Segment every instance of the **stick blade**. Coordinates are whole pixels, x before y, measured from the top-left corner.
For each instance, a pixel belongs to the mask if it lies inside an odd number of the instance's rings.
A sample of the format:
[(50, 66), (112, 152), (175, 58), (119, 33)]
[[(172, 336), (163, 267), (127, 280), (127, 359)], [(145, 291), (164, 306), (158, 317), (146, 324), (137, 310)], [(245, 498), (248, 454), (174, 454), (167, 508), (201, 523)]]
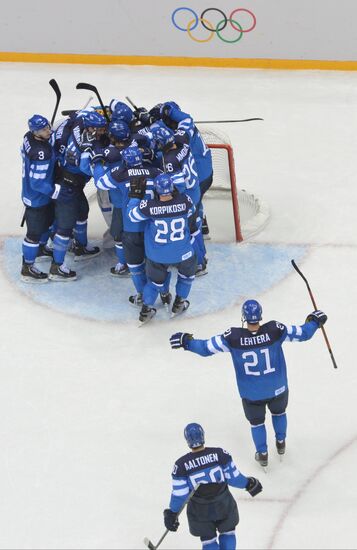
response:
[(97, 92), (97, 88), (94, 86), (90, 84), (82, 82), (78, 83), (77, 82), (76, 89), (84, 89), (92, 91), (95, 93)]
[(61, 93), (57, 82), (55, 79), (51, 79), (49, 82), (50, 85), (53, 89), (58, 97), (61, 97)]
[(146, 546), (150, 549), (148, 550), (155, 550), (155, 547), (153, 543), (146, 537), (145, 537), (143, 541), (145, 545)]

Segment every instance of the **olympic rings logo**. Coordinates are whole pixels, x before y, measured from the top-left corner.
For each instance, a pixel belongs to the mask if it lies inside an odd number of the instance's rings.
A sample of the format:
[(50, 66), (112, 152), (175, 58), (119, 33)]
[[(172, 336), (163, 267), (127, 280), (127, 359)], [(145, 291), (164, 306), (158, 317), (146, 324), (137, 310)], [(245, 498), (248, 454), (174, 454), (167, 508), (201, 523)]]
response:
[[(223, 11), (217, 8), (208, 8), (202, 11), (200, 17), (193, 9), (186, 7), (181, 7), (174, 10), (171, 17), (173, 25), (179, 30), (187, 33), (188, 35), (193, 41), (201, 43), (208, 42), (216, 35), (221, 41), (228, 43), (235, 43), (242, 39), (244, 33), (252, 32), (256, 25), (256, 18), (253, 12), (244, 8), (238, 8), (232, 11), (228, 18)], [(252, 19), (251, 25), (247, 28), (243, 29), (241, 24), (236, 19), (238, 12), (243, 12), (249, 15)], [(204, 29), (206, 29), (209, 33), (208, 37), (202, 39), (194, 36), (192, 32), (198, 27), (199, 22)], [(228, 24), (239, 34), (235, 39), (229, 39), (223, 36), (222, 33), (226, 28)], [(177, 17), (180, 12), (188, 12), (189, 19), (185, 28), (177, 23)], [(215, 24), (211, 22), (205, 17), (208, 12), (218, 12), (220, 20)]]

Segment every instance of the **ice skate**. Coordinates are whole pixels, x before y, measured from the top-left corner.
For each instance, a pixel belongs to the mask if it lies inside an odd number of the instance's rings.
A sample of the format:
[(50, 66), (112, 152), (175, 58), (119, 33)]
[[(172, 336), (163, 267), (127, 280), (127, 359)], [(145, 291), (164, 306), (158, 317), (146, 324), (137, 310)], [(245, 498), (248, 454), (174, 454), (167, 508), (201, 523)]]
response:
[(123, 264), (119, 262), (116, 265), (110, 269), (110, 272), (113, 277), (122, 278), (126, 278), (130, 277), (130, 272), (128, 267), (127, 264)]
[(137, 293), (137, 294), (129, 296), (129, 301), (132, 305), (141, 307), (143, 304), (143, 297), (142, 293)]
[(53, 258), (53, 250), (50, 248), (45, 244), (40, 244), (39, 247), (38, 253), (36, 259), (38, 261), (40, 261), (50, 259), (52, 260)]
[(190, 304), (190, 302), (176, 295), (174, 303), (172, 307), (172, 312), (171, 317), (174, 317), (182, 313), (187, 310)]
[(265, 472), (267, 472), (268, 460), (268, 452), (256, 452), (255, 455), (255, 460), (258, 462)]
[(68, 282), (76, 280), (76, 272), (70, 269), (64, 264), (61, 265), (54, 262), (51, 265), (50, 272), (48, 278), (53, 281), (58, 282)]
[(195, 276), (198, 277), (205, 275), (208, 273), (207, 266), (207, 262), (204, 260), (202, 264), (198, 264), (196, 269)]
[(282, 461), (283, 455), (285, 454), (286, 446), (285, 440), (276, 440), (276, 446), (277, 452), (280, 457), (280, 461)]
[(151, 320), (155, 315), (156, 313), (156, 309), (147, 305), (143, 304), (139, 316), (140, 325), (138, 326), (141, 326), (145, 324)]
[(172, 296), (170, 292), (164, 292), (160, 293), (160, 296), (162, 304), (168, 309), (172, 301)]
[(32, 283), (39, 284), (48, 282), (48, 275), (39, 270), (34, 264), (28, 264), (24, 262), (21, 271), (21, 278), (22, 282), (27, 283)]
[(71, 252), (74, 253), (74, 260), (76, 261), (80, 261), (90, 259), (95, 257), (99, 255), (101, 251), (99, 247), (95, 246), (92, 247), (87, 245), (85, 246), (80, 244), (76, 242), (74, 242), (71, 248)]

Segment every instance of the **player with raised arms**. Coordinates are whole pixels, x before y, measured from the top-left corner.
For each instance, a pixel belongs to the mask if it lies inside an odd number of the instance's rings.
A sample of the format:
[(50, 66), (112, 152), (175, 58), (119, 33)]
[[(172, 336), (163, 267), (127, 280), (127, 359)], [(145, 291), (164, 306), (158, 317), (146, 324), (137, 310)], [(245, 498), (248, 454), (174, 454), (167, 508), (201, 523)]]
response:
[(176, 349), (182, 348), (203, 356), (209, 356), (222, 352), (230, 352), (233, 362), (238, 388), (246, 418), (251, 423), (251, 432), (256, 451), (255, 458), (264, 469), (268, 464), (268, 455), (267, 434), (265, 424), (266, 406), (271, 411), (277, 451), (281, 456), (285, 453), (287, 429), (287, 420), (286, 411), (289, 393), (286, 364), (282, 346), (284, 342), (302, 342), (310, 339), (318, 329), (323, 326), (327, 319), (326, 314), (321, 311), (317, 310), (308, 315), (304, 324), (300, 326), (286, 325), (276, 321), (270, 321), (261, 325), (262, 315), (262, 306), (255, 300), (248, 300), (243, 303), (242, 310), (242, 324), (246, 323), (246, 327), (231, 327), (223, 333), (205, 340), (200, 340), (193, 338), (192, 334), (179, 332), (170, 337), (171, 348)]

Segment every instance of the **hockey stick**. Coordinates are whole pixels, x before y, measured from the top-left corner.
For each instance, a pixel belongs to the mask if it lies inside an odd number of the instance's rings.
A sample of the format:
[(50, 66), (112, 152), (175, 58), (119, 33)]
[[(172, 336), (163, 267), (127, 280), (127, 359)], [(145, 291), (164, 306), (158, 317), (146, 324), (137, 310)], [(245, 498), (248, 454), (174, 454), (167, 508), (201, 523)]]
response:
[(207, 121), (195, 121), (196, 124), (207, 124), (226, 123), (247, 122), (252, 121), (259, 121), (259, 120), (263, 121), (265, 119), (261, 118), (247, 118), (249, 119), (231, 120), (227, 120)]
[[(78, 112), (78, 109), (73, 109), (69, 110), (65, 110), (61, 111), (61, 114), (64, 116), (69, 116)], [(84, 110), (88, 107), (89, 103), (93, 100), (93, 96), (90, 96), (90, 97), (84, 105), (84, 106), (79, 109), (80, 110)]]
[(54, 110), (52, 115), (51, 122), (51, 126), (53, 125), (57, 112), (59, 105), (61, 97), (61, 92), (57, 83), (55, 79), (51, 79), (49, 82), (50, 85), (53, 89), (56, 95), (56, 102)]
[[(150, 550), (157, 550), (157, 549), (161, 544), (164, 539), (170, 531), (167, 528), (164, 533), (159, 540), (155, 546), (146, 536), (144, 539), (144, 543), (149, 549)], [(184, 509), (196, 492), (201, 484), (202, 483), (198, 483), (197, 485), (190, 493), (180, 509), (177, 513), (177, 519)]]
[[(263, 121), (265, 119), (261, 118), (247, 118), (249, 119), (234, 120), (230, 120), (210, 121), (195, 121), (195, 124), (203, 124), (208, 123), (206, 124), (225, 123), (246, 122), (259, 120)], [(136, 111), (138, 108), (132, 101), (128, 96), (125, 96), (126, 99), (131, 105)]]
[[(292, 265), (294, 268), (304, 281), (306, 285), (313, 305), (315, 310), (318, 310), (316, 303), (308, 282), (306, 278), (298, 267), (294, 260), (291, 260)], [(326, 332), (323, 326), (321, 326), (321, 329), (332, 361), (334, 368), (338, 368), (330, 345), (329, 341), (327, 337)]]
[(136, 111), (138, 108), (132, 101), (128, 96), (125, 96), (125, 98)]
[(98, 100), (103, 111), (103, 113), (108, 122), (110, 122), (110, 120), (105, 107), (102, 100), (97, 88), (93, 85), (86, 83), (79, 83), (76, 85), (76, 89), (83, 89), (91, 91), (97, 96)]
[[(56, 116), (60, 101), (61, 97), (61, 92), (57, 83), (55, 79), (51, 79), (49, 82), (50, 85), (53, 89), (56, 95), (56, 102), (55, 106), (50, 123), (51, 127), (53, 124)], [(26, 208), (25, 206), (25, 210), (21, 220), (20, 227), (23, 227), (25, 222), (26, 214)]]

